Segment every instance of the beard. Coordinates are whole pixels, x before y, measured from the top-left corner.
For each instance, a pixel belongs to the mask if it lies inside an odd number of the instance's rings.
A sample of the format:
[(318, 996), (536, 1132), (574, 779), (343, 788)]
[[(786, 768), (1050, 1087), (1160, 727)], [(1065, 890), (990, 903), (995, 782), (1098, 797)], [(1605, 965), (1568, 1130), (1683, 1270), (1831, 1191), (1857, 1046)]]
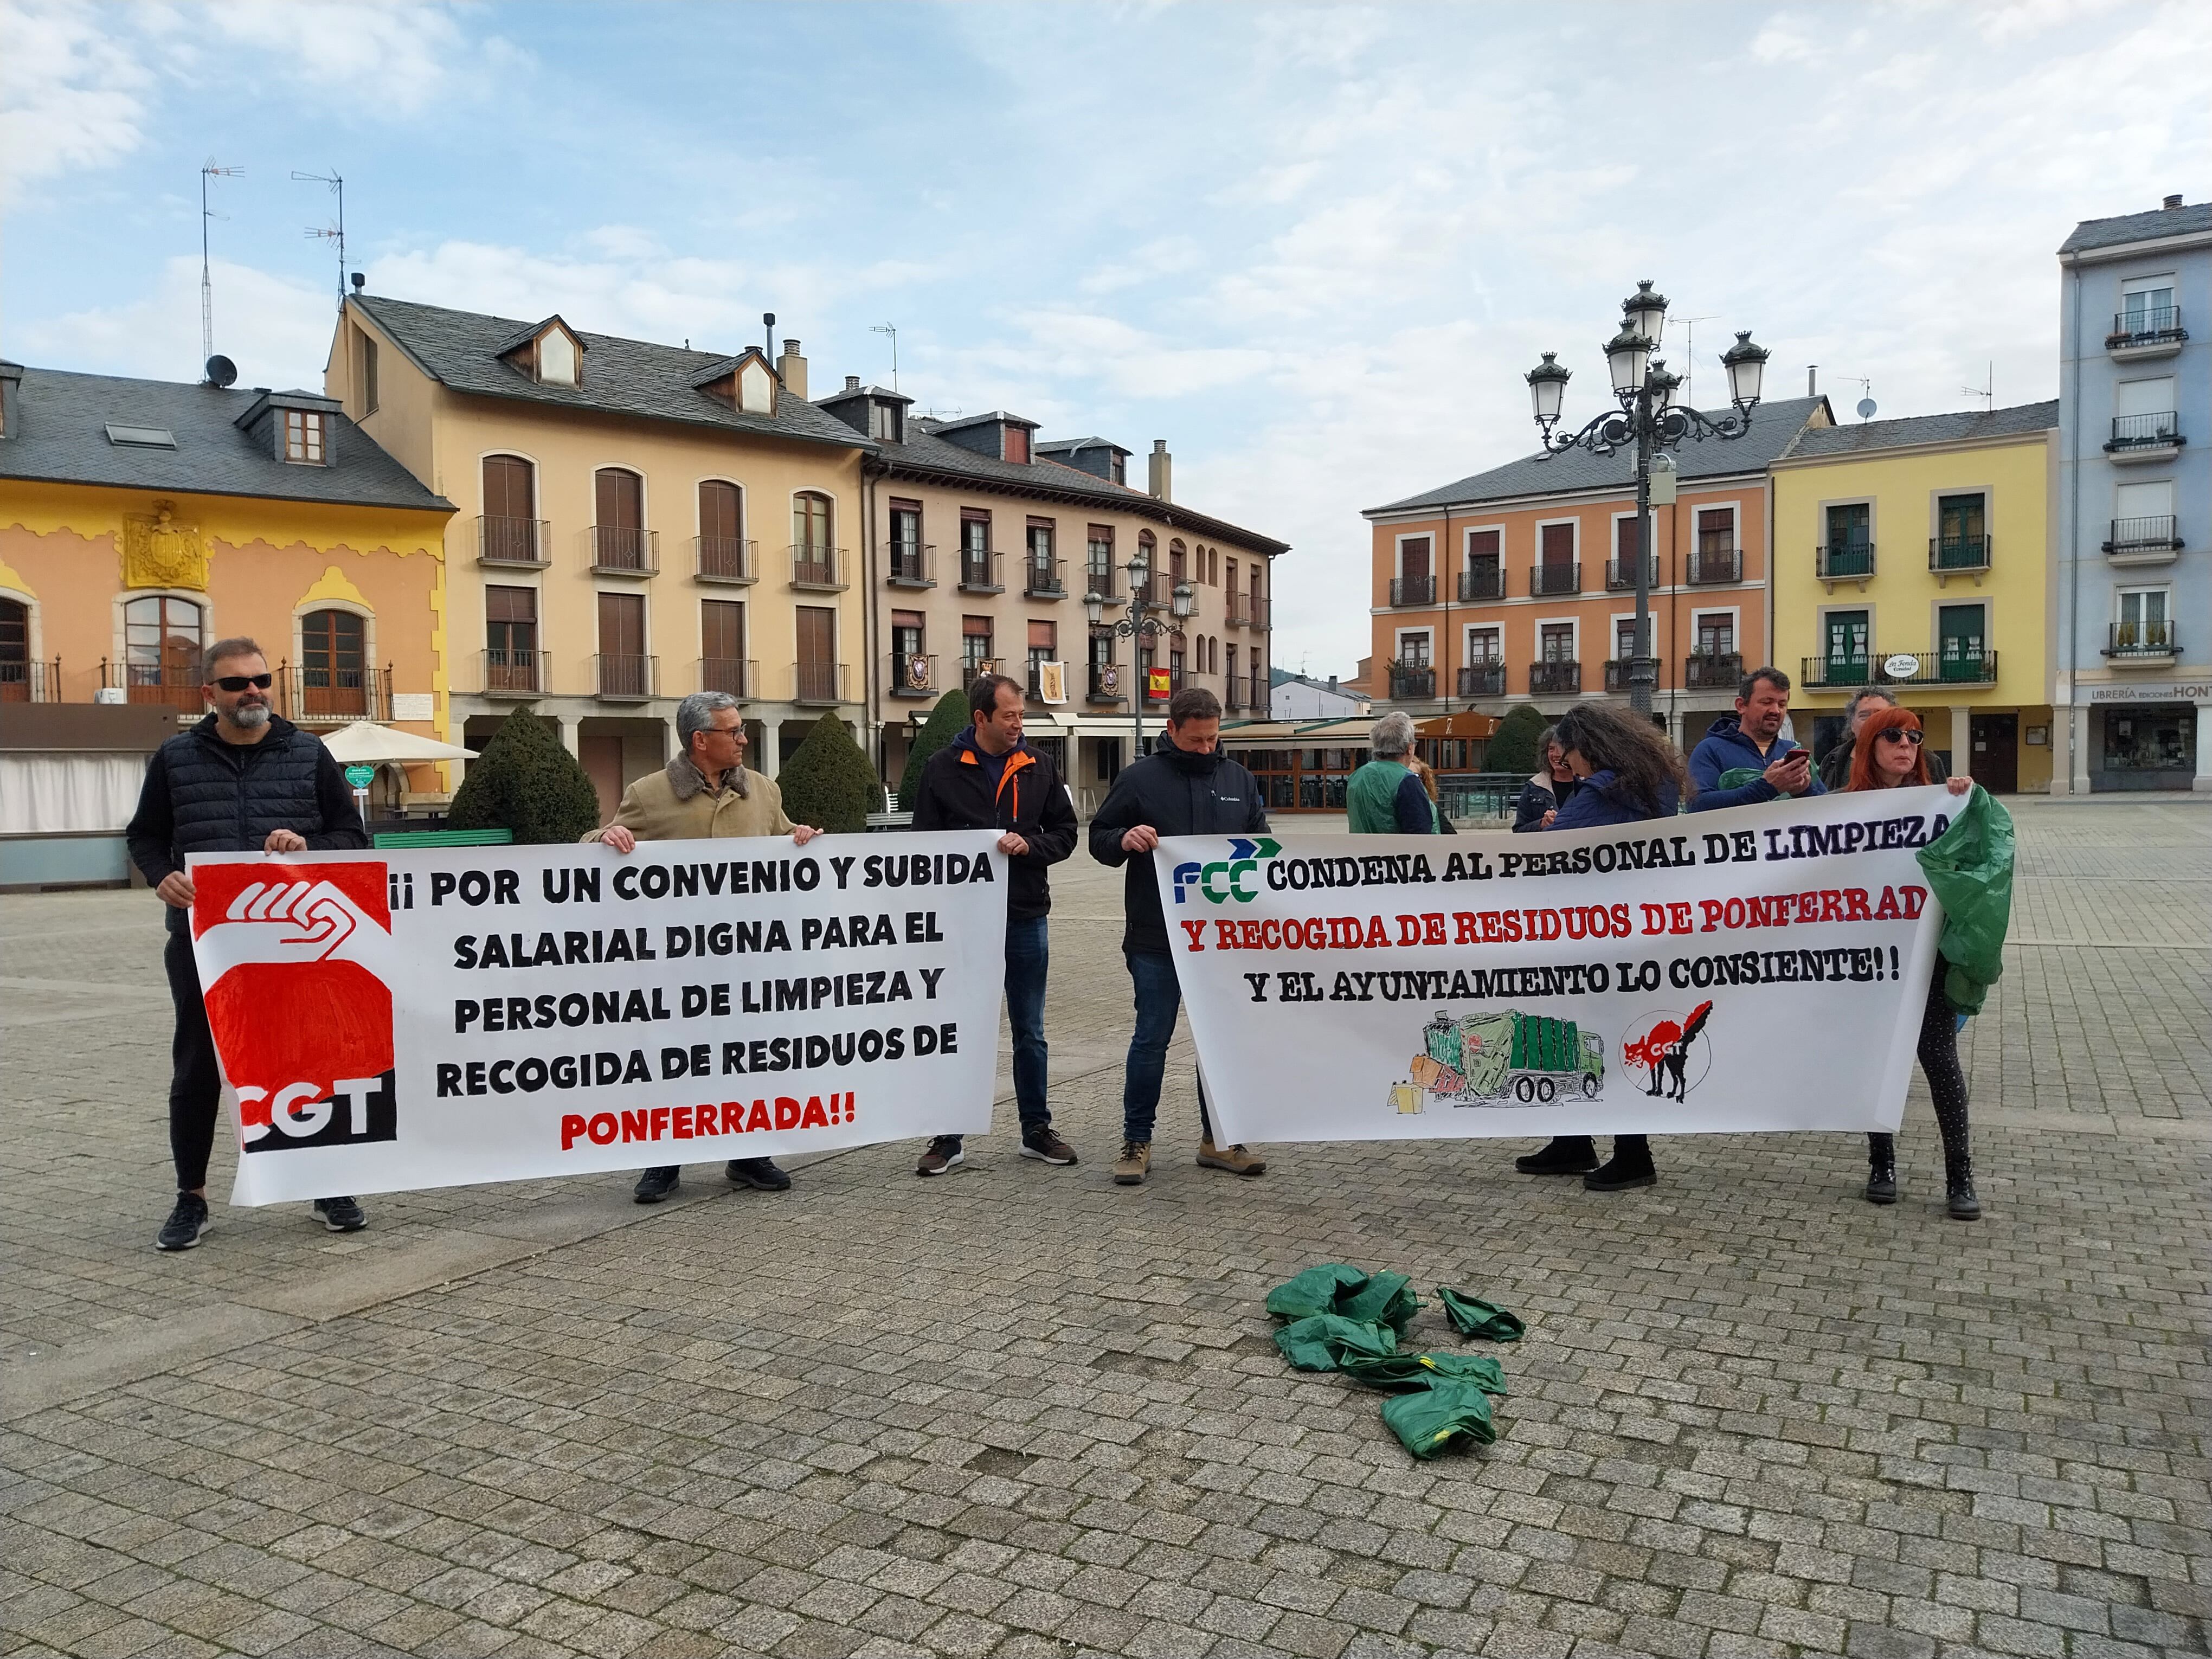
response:
[(271, 715), (271, 710), (266, 703), (242, 704), (229, 715), (232, 723), (243, 729), (256, 730), (267, 724)]

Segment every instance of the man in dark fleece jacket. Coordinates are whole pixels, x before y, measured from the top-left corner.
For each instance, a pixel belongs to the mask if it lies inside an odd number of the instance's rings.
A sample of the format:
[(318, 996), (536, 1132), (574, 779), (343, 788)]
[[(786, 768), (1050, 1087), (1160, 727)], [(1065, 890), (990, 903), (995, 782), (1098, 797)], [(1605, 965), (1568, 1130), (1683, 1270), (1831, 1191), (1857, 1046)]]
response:
[[(1126, 868), (1124, 955), (1134, 987), (1136, 1024), (1125, 1067), (1123, 1144), (1114, 1170), (1116, 1183), (1133, 1186), (1146, 1180), (1167, 1048), (1176, 1028), (1181, 998), (1152, 855), (1162, 837), (1186, 835), (1263, 836), (1268, 828), (1260, 783), (1244, 767), (1218, 751), (1219, 702), (1210, 690), (1193, 686), (1177, 693), (1169, 705), (1165, 744), (1156, 752), (1122, 769), (1089, 829), (1090, 851), (1100, 863)], [(1249, 1176), (1261, 1174), (1266, 1165), (1241, 1145), (1215, 1146), (1201, 1078), (1200, 1164)]]
[[(968, 693), (972, 725), (924, 764), (914, 810), (915, 830), (1000, 829), (998, 849), (1009, 859), (1005, 988), (1013, 1038), (1013, 1070), (1023, 1157), (1057, 1165), (1074, 1164), (1078, 1156), (1052, 1129), (1047, 1095), (1048, 1048), (1043, 1028), (1048, 957), (1048, 866), (1072, 855), (1079, 835), (1076, 816), (1053, 762), (1024, 738), (1024, 698), (1021, 686), (1006, 676), (993, 673), (980, 677)], [(963, 1161), (963, 1137), (940, 1134), (933, 1139), (916, 1166), (919, 1176), (939, 1176)]]
[[(1786, 674), (1770, 665), (1755, 669), (1744, 678), (1735, 704), (1737, 714), (1717, 719), (1691, 755), (1688, 768), (1694, 791), (1689, 807), (1692, 812), (1827, 793), (1811, 769), (1809, 752), (1779, 733), (1787, 714), (1790, 682)], [(1745, 768), (1761, 775), (1735, 787), (1720, 788), (1718, 781), (1725, 772)]]

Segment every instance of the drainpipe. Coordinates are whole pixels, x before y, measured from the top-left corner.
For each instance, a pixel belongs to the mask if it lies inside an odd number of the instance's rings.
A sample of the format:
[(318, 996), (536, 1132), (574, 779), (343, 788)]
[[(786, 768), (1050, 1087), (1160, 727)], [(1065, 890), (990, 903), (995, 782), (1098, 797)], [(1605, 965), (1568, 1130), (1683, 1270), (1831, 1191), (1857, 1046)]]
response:
[(2068, 771), (2063, 793), (2073, 794), (2079, 778), (2082, 794), (2089, 793), (2087, 748), (2087, 711), (2081, 706), (2079, 693), (2079, 613), (2080, 610), (2079, 461), (2082, 359), (2081, 271), (2077, 262), (2070, 269), (2073, 358), (2062, 362), (2061, 408), (2063, 436), (2069, 374), (2072, 380), (2073, 436), (2067, 453), (2062, 458), (2067, 503), (2067, 546), (2071, 569), (2061, 596), (2067, 607), (2065, 679), (2067, 690)]
[(863, 605), (863, 652), (864, 720), (867, 726), (867, 750), (876, 756), (879, 780), (887, 773), (886, 735), (882, 714), (882, 668), (877, 647), (878, 544), (875, 507), (878, 466), (872, 458), (863, 454), (860, 462), (866, 584)]
[[(1456, 563), (1454, 560), (1454, 568), (1448, 577), (1439, 572), (1437, 579), (1442, 583), (1443, 604), (1438, 672), (1443, 678), (1444, 714), (1447, 720), (1453, 710), (1453, 685), (1449, 664), (1451, 632), (1449, 616), (1452, 586), (1456, 581)], [(1438, 558), (1432, 562), (1432, 571), (1437, 570), (1450, 556), (1450, 511), (1448, 502), (1444, 510), (1443, 538)]]

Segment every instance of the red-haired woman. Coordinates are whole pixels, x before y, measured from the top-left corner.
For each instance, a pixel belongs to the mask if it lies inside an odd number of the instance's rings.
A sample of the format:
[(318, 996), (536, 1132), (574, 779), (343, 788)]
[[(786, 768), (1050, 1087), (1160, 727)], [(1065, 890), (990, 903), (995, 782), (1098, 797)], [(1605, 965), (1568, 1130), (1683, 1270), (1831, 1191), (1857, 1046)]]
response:
[[(1958, 1018), (1944, 991), (1946, 967), (1940, 955), (1933, 966), (1917, 1046), (1917, 1057), (1929, 1085), (1944, 1148), (1948, 1215), (1960, 1220), (1978, 1219), (1982, 1211), (1973, 1188), (1966, 1084), (1955, 1048)], [(1923, 750), (1923, 733), (1917, 714), (1893, 706), (1869, 717), (1856, 737), (1848, 788), (1853, 791), (1925, 785), (1930, 781)], [(1867, 1201), (1885, 1206), (1898, 1200), (1893, 1137), (1884, 1133), (1869, 1135), (1869, 1175), (1865, 1191)], [(1962, 796), (1973, 787), (1970, 777), (1954, 775), (1944, 781), (1951, 794)]]

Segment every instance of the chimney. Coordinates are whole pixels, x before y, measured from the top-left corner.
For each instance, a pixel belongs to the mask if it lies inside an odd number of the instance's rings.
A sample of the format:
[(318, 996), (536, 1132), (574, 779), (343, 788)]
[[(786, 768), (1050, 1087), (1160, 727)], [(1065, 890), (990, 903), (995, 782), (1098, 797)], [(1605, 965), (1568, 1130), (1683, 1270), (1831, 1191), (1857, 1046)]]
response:
[(1808, 365), (1808, 371), (1807, 394), (1808, 398), (1817, 396), (1817, 365)]
[(2180, 194), (2166, 195), (2163, 199), (2162, 206), (2165, 210), (2179, 210), (2184, 206), (2184, 198)]
[(1332, 694), (1337, 694), (1339, 690), (1339, 676), (1332, 672), (1328, 678), (1328, 690)]
[(858, 392), (860, 387), (860, 378), (856, 374), (848, 374), (845, 376), (844, 389), (848, 393)]
[(776, 371), (786, 390), (794, 396), (803, 399), (808, 397), (806, 360), (799, 355), (800, 341), (787, 338), (783, 343), (783, 351), (776, 364)]
[(1163, 501), (1172, 501), (1172, 460), (1164, 439), (1156, 439), (1148, 460), (1148, 494)]

